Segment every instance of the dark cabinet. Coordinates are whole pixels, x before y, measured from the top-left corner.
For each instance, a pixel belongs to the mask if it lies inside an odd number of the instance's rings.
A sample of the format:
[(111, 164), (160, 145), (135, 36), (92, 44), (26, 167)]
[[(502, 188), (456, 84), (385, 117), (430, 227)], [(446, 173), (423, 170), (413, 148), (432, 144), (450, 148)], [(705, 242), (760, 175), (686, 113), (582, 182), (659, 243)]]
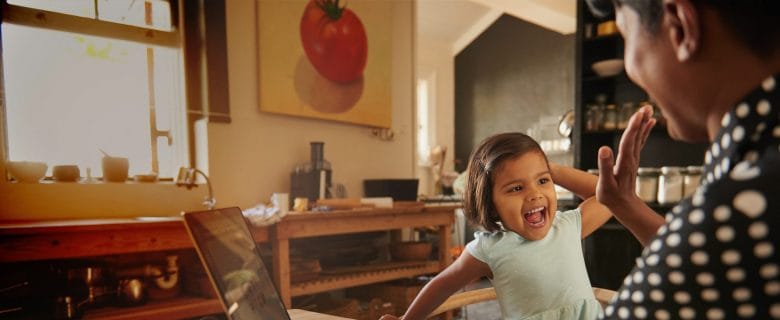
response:
[[(650, 101), (649, 95), (628, 78), (624, 70), (614, 75), (599, 75), (592, 68), (593, 63), (611, 59), (622, 59), (624, 46), (622, 38), (612, 23), (614, 16), (596, 18), (589, 12), (584, 0), (577, 0), (577, 21), (575, 87), (575, 110), (576, 118), (572, 136), (575, 154), (574, 159), (575, 166), (584, 170), (597, 168), (597, 152), (600, 146), (609, 146), (617, 153), (622, 131), (621, 115), (632, 114), (624, 111)], [(610, 221), (584, 241), (583, 246), (592, 285), (612, 289), (618, 288), (626, 274), (630, 271), (641, 252), (642, 247), (628, 231), (615, 221)], [(659, 124), (653, 129), (641, 154), (640, 167), (649, 167), (702, 165), (707, 144), (690, 144), (673, 140), (668, 135), (663, 120), (659, 118)], [(665, 214), (669, 206), (651, 205), (660, 214)]]

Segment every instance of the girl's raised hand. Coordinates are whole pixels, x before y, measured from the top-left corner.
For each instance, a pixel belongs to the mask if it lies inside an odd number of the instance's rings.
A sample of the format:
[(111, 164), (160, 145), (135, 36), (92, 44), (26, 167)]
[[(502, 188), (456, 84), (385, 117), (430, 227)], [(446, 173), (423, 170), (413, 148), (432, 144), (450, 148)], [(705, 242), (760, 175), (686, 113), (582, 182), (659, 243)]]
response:
[(620, 141), (617, 162), (613, 161), (613, 152), (609, 147), (603, 146), (598, 151), (599, 178), (596, 191), (597, 200), (615, 211), (636, 198), (635, 189), (636, 176), (639, 164), (640, 154), (650, 132), (656, 121), (652, 116), (652, 106), (645, 105), (632, 115)]

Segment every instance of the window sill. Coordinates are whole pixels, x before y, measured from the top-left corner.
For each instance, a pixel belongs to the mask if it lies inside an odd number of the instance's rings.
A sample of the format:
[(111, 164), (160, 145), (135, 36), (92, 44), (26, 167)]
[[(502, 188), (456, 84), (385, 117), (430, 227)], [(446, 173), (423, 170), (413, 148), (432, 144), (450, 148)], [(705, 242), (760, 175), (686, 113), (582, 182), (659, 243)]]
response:
[(0, 219), (5, 221), (101, 218), (130, 218), (142, 216), (177, 216), (182, 211), (190, 211), (203, 210), (202, 202), (207, 193), (207, 188), (196, 188), (189, 190), (177, 186), (172, 182), (139, 182), (129, 181), (124, 183), (102, 182), (63, 182), (45, 181), (38, 183), (19, 183), (6, 181), (0, 183)]

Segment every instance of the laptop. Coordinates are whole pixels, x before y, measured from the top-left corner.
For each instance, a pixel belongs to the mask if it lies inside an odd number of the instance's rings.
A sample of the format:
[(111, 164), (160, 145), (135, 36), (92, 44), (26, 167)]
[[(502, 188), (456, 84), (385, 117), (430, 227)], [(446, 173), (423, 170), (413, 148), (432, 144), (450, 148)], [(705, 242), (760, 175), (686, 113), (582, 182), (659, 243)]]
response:
[(291, 319), (262, 260), (248, 225), (241, 210), (237, 207), (195, 212), (182, 212), (188, 233), (193, 241), (197, 252), (212, 283), (217, 289), (222, 306), (228, 319)]

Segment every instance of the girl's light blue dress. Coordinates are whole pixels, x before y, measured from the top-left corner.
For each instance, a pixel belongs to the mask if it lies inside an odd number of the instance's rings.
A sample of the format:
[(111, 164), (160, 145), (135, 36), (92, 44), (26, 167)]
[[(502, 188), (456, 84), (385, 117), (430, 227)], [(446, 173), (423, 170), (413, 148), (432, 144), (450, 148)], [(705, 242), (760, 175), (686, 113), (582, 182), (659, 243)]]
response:
[(503, 319), (596, 319), (602, 308), (594, 296), (585, 265), (581, 245), (581, 215), (579, 209), (556, 213), (550, 230), (545, 238), (535, 241), (530, 241), (511, 231), (485, 232), (481, 231), (475, 232), (475, 239), (465, 246), (469, 253), (477, 259), (489, 265), (493, 274), (492, 283), (496, 291)]

